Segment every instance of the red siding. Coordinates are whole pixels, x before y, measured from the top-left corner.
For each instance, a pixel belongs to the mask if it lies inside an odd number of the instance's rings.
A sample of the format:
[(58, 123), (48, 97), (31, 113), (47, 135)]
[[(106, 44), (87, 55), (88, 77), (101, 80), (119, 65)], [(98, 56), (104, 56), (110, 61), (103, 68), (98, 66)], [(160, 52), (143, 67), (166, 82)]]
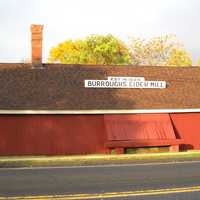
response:
[(170, 114), (174, 127), (176, 133), (178, 137), (184, 140), (184, 144), (180, 146), (182, 150), (191, 149), (200, 149), (200, 113), (181, 113), (177, 114)]
[(80, 154), (101, 153), (105, 153), (106, 149), (105, 150), (104, 144), (106, 139), (106, 135), (104, 130), (104, 126), (103, 115), (20, 115), (16, 116), (0, 115), (0, 155), (48, 155), (71, 154)]
[(168, 114), (129, 114), (125, 115), (105, 115), (104, 120), (105, 118), (105, 122), (106, 130), (108, 134), (108, 139), (111, 140), (125, 140), (152, 139), (156, 139), (160, 140), (165, 139), (174, 139), (176, 138), (170, 118)]
[(82, 154), (106, 153), (107, 151), (105, 144), (108, 140), (121, 140), (144, 139), (151, 139), (151, 141), (157, 140), (178, 138), (183, 139), (184, 143), (180, 146), (182, 150), (189, 149), (200, 149), (200, 113), (187, 113), (183, 114), (170, 114), (171, 120), (168, 114), (149, 114), (127, 115), (44, 115), (0, 115), (0, 155), (49, 155)]

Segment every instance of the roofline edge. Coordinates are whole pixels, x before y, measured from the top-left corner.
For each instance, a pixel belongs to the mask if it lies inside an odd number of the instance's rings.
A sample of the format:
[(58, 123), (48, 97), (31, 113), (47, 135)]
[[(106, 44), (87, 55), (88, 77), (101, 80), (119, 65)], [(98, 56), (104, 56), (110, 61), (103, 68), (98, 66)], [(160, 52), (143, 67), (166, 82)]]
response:
[(165, 113), (195, 113), (200, 112), (200, 108), (196, 108), (194, 109), (132, 109), (114, 110), (0, 110), (0, 114), (36, 114), (34, 115), (39, 114), (144, 114)]

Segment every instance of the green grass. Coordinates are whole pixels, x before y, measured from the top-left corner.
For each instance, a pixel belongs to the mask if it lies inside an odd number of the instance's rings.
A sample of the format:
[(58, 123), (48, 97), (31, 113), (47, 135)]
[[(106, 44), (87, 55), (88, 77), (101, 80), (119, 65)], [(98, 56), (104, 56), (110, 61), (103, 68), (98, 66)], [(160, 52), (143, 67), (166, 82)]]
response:
[(183, 161), (200, 160), (200, 152), (181, 152), (177, 153), (158, 153), (138, 154), (134, 154), (112, 155), (97, 155), (75, 156), (22, 156), (4, 157), (0, 157), (0, 167), (28, 167), (51, 166), (70, 166), (93, 165), (116, 164), (144, 163), (161, 162), (170, 162)]

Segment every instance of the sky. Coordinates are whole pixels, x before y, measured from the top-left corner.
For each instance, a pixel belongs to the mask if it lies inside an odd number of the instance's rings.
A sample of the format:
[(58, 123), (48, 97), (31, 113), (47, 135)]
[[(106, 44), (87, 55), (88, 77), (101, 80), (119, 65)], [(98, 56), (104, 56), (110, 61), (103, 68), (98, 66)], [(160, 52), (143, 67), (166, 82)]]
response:
[(26, 60), (30, 60), (31, 54), (30, 48), (31, 46), (30, 42), (31, 38), (30, 27), (31, 24), (44, 24), (43, 57), (43, 62), (46, 62), (51, 47), (55, 46), (59, 43), (69, 39), (83, 38), (91, 34), (106, 34), (110, 33), (126, 42), (130, 36), (136, 37), (149, 38), (164, 35), (175, 34), (180, 42), (184, 45), (186, 50), (192, 54), (194, 63), (200, 56), (200, 28), (199, 24), (200, 14), (200, 0), (0, 0), (0, 62), (22, 62)]

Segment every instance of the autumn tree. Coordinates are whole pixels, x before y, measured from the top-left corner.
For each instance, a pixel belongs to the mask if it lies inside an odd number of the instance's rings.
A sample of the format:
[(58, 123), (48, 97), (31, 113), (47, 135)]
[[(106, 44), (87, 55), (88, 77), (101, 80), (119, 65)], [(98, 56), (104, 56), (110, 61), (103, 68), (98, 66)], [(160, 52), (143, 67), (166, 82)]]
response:
[(198, 59), (197, 62), (197, 66), (200, 66), (200, 59)]
[(168, 35), (166, 36), (156, 37), (148, 40), (135, 38), (131, 38), (130, 41), (129, 46), (131, 53), (132, 60), (132, 64), (137, 65), (144, 65), (165, 66), (191, 66), (192, 64), (192, 60), (191, 56), (177, 40), (177, 38), (173, 35)]
[(58, 62), (64, 64), (103, 64), (101, 65), (112, 64), (116, 65), (121, 64), (130, 64), (131, 62), (131, 58), (129, 52), (129, 50), (123, 42), (117, 38), (109, 34), (105, 36), (101, 35), (92, 35), (84, 39), (80, 40), (67, 40), (59, 44), (55, 47), (53, 47), (50, 51), (49, 58), (49, 62)]

